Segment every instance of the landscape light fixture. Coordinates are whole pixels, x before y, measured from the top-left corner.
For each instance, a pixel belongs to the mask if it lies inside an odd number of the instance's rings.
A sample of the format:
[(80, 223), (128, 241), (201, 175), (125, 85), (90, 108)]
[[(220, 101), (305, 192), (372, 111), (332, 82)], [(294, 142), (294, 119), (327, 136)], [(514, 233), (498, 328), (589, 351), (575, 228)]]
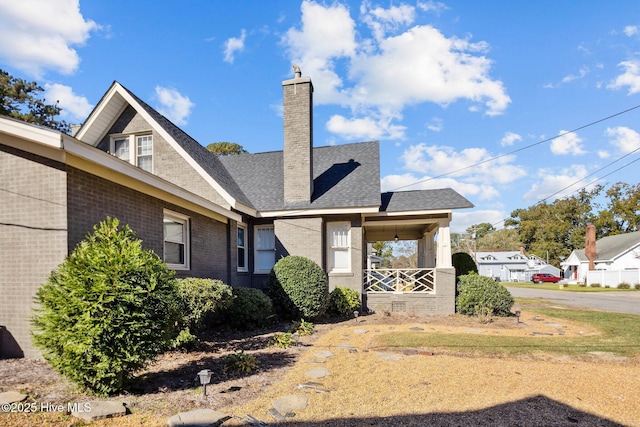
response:
[(210, 383), (212, 375), (212, 371), (208, 369), (206, 369), (198, 372), (198, 378), (200, 382), (200, 383), (203, 387), (203, 396), (206, 396), (206, 385)]
[(356, 323), (358, 322), (359, 311), (358, 313), (358, 311), (354, 311), (353, 313)]
[(396, 227), (396, 232), (394, 237), (394, 241), (396, 241), (396, 243), (399, 239), (399, 237), (397, 231), (397, 225)]
[(521, 311), (516, 309), (515, 314), (517, 318), (517, 323), (520, 323), (520, 319)]

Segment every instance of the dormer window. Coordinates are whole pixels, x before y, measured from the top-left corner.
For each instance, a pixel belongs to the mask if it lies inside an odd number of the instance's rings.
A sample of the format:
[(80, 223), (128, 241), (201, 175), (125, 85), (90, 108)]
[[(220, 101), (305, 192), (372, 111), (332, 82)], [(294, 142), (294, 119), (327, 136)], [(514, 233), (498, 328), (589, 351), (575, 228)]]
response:
[(130, 135), (116, 136), (111, 138), (110, 149), (110, 153), (117, 157), (134, 165), (148, 172), (153, 172), (153, 136), (149, 134), (147, 135)]

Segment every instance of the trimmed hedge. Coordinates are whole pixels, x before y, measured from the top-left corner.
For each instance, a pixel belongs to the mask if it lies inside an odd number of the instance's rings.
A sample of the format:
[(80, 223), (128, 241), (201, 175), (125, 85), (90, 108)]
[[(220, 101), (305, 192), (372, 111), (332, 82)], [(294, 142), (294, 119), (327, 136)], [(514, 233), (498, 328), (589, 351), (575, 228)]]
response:
[(290, 320), (302, 318), (312, 320), (325, 314), (329, 300), (328, 283), (325, 273), (314, 261), (302, 256), (288, 256), (280, 259), (274, 266), (269, 277), (269, 292), (275, 308), (279, 315)]
[(329, 294), (329, 314), (336, 316), (351, 316), (355, 310), (360, 310), (361, 304), (361, 299), (360, 295), (357, 291), (347, 288), (338, 286)]
[(510, 316), (512, 307), (514, 303), (514, 299), (508, 290), (500, 284), (495, 282), (492, 278), (475, 274), (470, 274), (459, 277), (459, 294), (457, 298), (457, 311), (462, 314), (469, 315), (473, 315), (488, 314), (498, 316)]
[(143, 248), (141, 240), (135, 238), (135, 233), (126, 225), (120, 228), (118, 219), (108, 219), (95, 226), (92, 234), (88, 235), (50, 276), (48, 282), (37, 291), (36, 300), (39, 305), (32, 320), (34, 344), (43, 350), (43, 355), (56, 371), (83, 388), (98, 395), (112, 395), (127, 389), (135, 373), (167, 349), (178, 333), (179, 316), (177, 304), (177, 292), (174, 275), (154, 252)]
[(455, 269), (456, 279), (460, 276), (467, 275), (471, 273), (478, 273), (477, 265), (474, 261), (473, 257), (467, 253), (461, 252), (452, 255), (452, 264)]
[(263, 291), (254, 288), (236, 287), (232, 287), (233, 300), (228, 307), (220, 311), (216, 317), (216, 324), (225, 324), (237, 329), (248, 329), (267, 326), (270, 318), (273, 314), (273, 306), (271, 300)]

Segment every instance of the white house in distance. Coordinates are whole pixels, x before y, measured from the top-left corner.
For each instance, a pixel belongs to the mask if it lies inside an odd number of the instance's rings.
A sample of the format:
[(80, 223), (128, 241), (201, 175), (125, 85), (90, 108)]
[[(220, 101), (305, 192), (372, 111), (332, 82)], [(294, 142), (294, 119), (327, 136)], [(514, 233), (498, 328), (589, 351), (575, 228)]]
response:
[(617, 287), (621, 283), (627, 283), (633, 286), (640, 283), (640, 231), (617, 235), (607, 236), (595, 241), (595, 228), (592, 224), (587, 226), (585, 249), (578, 249), (573, 251), (566, 260), (561, 263), (564, 277), (571, 283), (584, 283), (588, 286), (597, 282), (603, 286)]
[(547, 273), (555, 275), (559, 275), (560, 271), (557, 267), (547, 264), (544, 260), (533, 254), (525, 255), (523, 247), (518, 251), (480, 251), (475, 253), (474, 259), (478, 268), (478, 274), (484, 276), (491, 277), (497, 280), (514, 282), (523, 281), (529, 281), (534, 273)]

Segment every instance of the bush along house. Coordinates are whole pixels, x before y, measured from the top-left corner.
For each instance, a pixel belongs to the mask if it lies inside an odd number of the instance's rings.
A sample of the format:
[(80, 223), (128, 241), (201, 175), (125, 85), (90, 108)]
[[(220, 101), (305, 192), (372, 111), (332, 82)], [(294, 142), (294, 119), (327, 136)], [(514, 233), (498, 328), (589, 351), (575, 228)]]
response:
[[(269, 272), (277, 260), (288, 255), (304, 255), (319, 264), (329, 277), (330, 290), (339, 285), (361, 292), (366, 309), (451, 314), (455, 311), (455, 274), (451, 262), (449, 226), (453, 210), (474, 206), (452, 189), (393, 192), (380, 192), (380, 162), (378, 141), (320, 147), (313, 147), (313, 84), (295, 67), (294, 78), (282, 82), (284, 109), (284, 147), (283, 151), (217, 157), (118, 82), (114, 82), (74, 137), (4, 117), (0, 118), (0, 195), (0, 227), (3, 259), (0, 274), (3, 298), (0, 304), (0, 356), (5, 357), (37, 356), (30, 340), (29, 323), (35, 292), (70, 251), (101, 221), (111, 216), (130, 226), (147, 247), (155, 251), (181, 277), (204, 277), (220, 279), (232, 285), (265, 289)], [(418, 241), (418, 269), (367, 269), (367, 243), (395, 239)]]

